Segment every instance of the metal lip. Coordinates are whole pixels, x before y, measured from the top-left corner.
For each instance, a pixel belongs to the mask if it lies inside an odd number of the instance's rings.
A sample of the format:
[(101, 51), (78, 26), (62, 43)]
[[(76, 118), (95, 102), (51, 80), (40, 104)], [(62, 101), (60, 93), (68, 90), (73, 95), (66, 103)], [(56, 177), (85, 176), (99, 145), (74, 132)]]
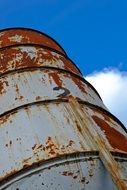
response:
[(84, 75), (82, 73), (76, 64), (66, 55), (59, 51), (47, 46), (40, 44), (36, 44), (32, 43), (34, 44), (29, 43), (25, 44), (27, 43), (24, 44), (17, 44), (4, 47), (2, 47), (1, 46), (0, 51), (2, 51), (9, 48), (25, 46), (25, 47), (28, 46), (35, 47), (39, 47), (44, 49), (49, 50), (58, 54), (64, 57), (73, 64), (82, 76)]
[(30, 28), (22, 27), (9, 27), (11, 28), (0, 29), (0, 33), (5, 31), (14, 30), (21, 30), (32, 31), (45, 36), (52, 40), (52, 41), (56, 43), (56, 45), (58, 45), (62, 51), (63, 51), (66, 56), (67, 56), (67, 54), (63, 48), (57, 41), (47, 34), (38, 30)]
[(97, 151), (88, 151), (84, 152), (74, 152), (69, 154), (59, 155), (58, 157), (47, 159), (49, 160), (41, 160), (38, 162), (36, 162), (29, 166), (18, 171), (17, 171), (13, 174), (9, 176), (2, 181), (0, 183), (0, 190), (2, 190), (15, 182), (20, 180), (27, 176), (31, 175), (45, 169), (55, 167), (53, 166), (57, 165), (55, 166), (60, 165), (67, 163), (76, 162), (84, 161), (82, 160), (88, 161), (92, 159), (95, 160), (95, 159), (99, 159), (99, 152)]
[[(44, 100), (30, 103), (22, 105), (12, 109), (5, 112), (0, 115), (0, 118), (6, 115), (11, 113), (12, 114), (16, 113), (19, 110), (29, 107), (36, 105), (38, 105), (42, 104), (42, 105), (50, 103), (59, 103), (63, 102), (61, 103), (66, 102), (67, 104), (69, 100), (68, 99), (64, 99), (60, 98), (62, 99), (56, 99)], [(101, 108), (101, 107), (90, 103), (82, 100), (78, 100), (78, 99), (77, 97), (78, 102), (87, 106), (88, 107), (98, 110), (103, 113), (109, 116), (115, 121), (123, 128), (126, 133), (127, 133), (127, 130), (121, 121), (111, 113), (103, 108)]]
[[(84, 160), (85, 161), (93, 160), (97, 159), (100, 160), (99, 156), (99, 152), (97, 151), (88, 151), (84, 152), (75, 152), (70, 154), (62, 155), (58, 157), (49, 159), (44, 161), (44, 160), (41, 161), (33, 164), (30, 166), (19, 171), (14, 174), (13, 174), (2, 181), (1, 180), (0, 190), (7, 188), (10, 184), (11, 185), (17, 181), (18, 181), (22, 179), (27, 176), (31, 175), (45, 169), (53, 167), (56, 165), (61, 165), (66, 163), (75, 162), (79, 162)], [(127, 158), (127, 154), (119, 153), (115, 152), (111, 152), (116, 161), (122, 161), (122, 159)], [(116, 158), (119, 157), (118, 159)], [(125, 161), (126, 163), (126, 160)]]

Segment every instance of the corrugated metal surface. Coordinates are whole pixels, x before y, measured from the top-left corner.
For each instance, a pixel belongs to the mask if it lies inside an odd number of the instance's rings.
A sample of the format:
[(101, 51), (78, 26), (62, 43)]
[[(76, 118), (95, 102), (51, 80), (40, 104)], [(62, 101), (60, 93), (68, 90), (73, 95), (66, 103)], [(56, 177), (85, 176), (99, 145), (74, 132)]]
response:
[[(29, 45), (19, 45), (18, 43), (16, 47), (8, 47), (0, 50), (0, 106), (0, 155), (0, 180), (1, 182), (0, 189), (14, 190), (41, 189), (80, 189), (78, 190), (93, 189), (103, 190), (112, 189), (117, 189), (101, 162), (98, 156), (98, 150), (90, 140), (88, 136), (85, 134), (83, 126), (81, 126), (70, 107), (68, 100), (71, 96), (77, 97), (77, 99), (81, 105), (83, 111), (87, 113), (96, 127), (100, 136), (102, 136), (109, 150), (114, 155), (119, 154), (117, 160), (122, 167), (123, 173), (127, 176), (126, 158), (127, 156), (127, 136), (122, 124), (113, 116), (108, 112), (97, 92), (93, 87), (82, 78), (81, 74), (77, 68), (66, 56), (39, 46)], [(9, 36), (13, 37), (10, 32), (14, 35), (19, 31), (21, 35), (28, 34), (33, 39), (32, 35), (29, 30), (21, 30), (12, 30), (4, 31), (5, 37), (1, 32), (1, 37), (2, 44), (10, 45)]]

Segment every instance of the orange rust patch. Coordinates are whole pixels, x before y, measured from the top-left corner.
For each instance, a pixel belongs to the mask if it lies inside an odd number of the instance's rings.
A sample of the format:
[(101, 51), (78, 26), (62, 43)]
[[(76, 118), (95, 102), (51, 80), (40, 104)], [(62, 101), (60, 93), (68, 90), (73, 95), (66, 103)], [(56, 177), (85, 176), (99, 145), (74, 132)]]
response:
[(30, 156), (29, 158), (25, 159), (22, 161), (23, 169), (24, 169), (30, 166), (29, 162), (31, 158)]
[(55, 71), (50, 71), (52, 72), (48, 72), (49, 77), (50, 81), (50, 83), (52, 83), (52, 79), (60, 88), (62, 86), (62, 82), (63, 82), (60, 78), (58, 71), (53, 72)]
[(18, 96), (20, 97), (16, 97), (15, 100), (21, 100), (25, 97), (22, 96)]
[(19, 89), (17, 83), (15, 86), (17, 94), (19, 94)]
[[(51, 51), (45, 50), (41, 51), (41, 48), (40, 51), (38, 53), (38, 57), (48, 61), (53, 61), (54, 59), (54, 61), (59, 58), (55, 57), (57, 56), (52, 55)], [(45, 53), (44, 54), (44, 52), (45, 52)], [(39, 53), (40, 53), (40, 54), (39, 55)], [(38, 59), (38, 61), (39, 61), (39, 60)]]
[(20, 96), (19, 89), (19, 88), (17, 84), (16, 83), (15, 87), (17, 95), (18, 96), (14, 99), (17, 100), (22, 100), (24, 98), (21, 94)]
[(8, 115), (4, 115), (3, 117), (0, 117), (0, 124), (4, 124), (5, 122), (9, 121), (9, 116), (10, 118), (11, 114), (6, 114)]
[(64, 57), (60, 57), (61, 60), (64, 64), (64, 69), (67, 70), (72, 71), (72, 72), (77, 74), (80, 75), (80, 73), (76, 67), (68, 60)]
[[(80, 75), (80, 74), (76, 67), (68, 60), (63, 56), (61, 55), (57, 56), (57, 54), (53, 54), (53, 52), (49, 50), (37, 47), (34, 47), (33, 52), (29, 51), (29, 47), (28, 46), (28, 51), (27, 53), (25, 49), (22, 49), (25, 47), (21, 46), (23, 47), (13, 47), (6, 49), (2, 50), (2, 51), (0, 54), (0, 73), (2, 73), (12, 70), (30, 67), (36, 67), (41, 66), (41, 67), (45, 66), (49, 66), (54, 65), (52, 66), (58, 68), (57, 64), (59, 65), (58, 61), (62, 61), (62, 67), (60, 67), (64, 69), (77, 74)], [(34, 57), (31, 58), (31, 53)]]
[(51, 137), (48, 137), (47, 141), (46, 142), (45, 150), (48, 152), (49, 156), (53, 156), (58, 155), (59, 150), (57, 146), (53, 141)]
[(86, 93), (87, 94), (86, 90), (85, 87), (86, 89), (85, 84), (82, 84), (84, 83), (80, 80), (82, 79), (79, 79), (73, 76), (71, 76), (71, 78), (73, 81), (81, 91), (82, 92)]
[(102, 113), (101, 113), (106, 121), (110, 122), (110, 117)]
[(77, 128), (80, 133), (82, 133), (82, 130), (80, 126), (77, 121), (76, 119), (75, 122)]
[(70, 176), (74, 179), (78, 178), (78, 177), (77, 173), (75, 176), (75, 173), (68, 171), (63, 171), (61, 174), (65, 176)]
[(25, 169), (29, 167), (31, 165), (27, 164), (24, 164), (23, 167), (23, 169)]
[(1, 95), (6, 92), (5, 88), (8, 86), (9, 86), (7, 81), (4, 81), (0, 80), (0, 93)]
[(82, 132), (82, 130), (80, 126), (78, 125), (77, 124), (77, 128), (80, 133)]
[(73, 176), (73, 173), (69, 171), (63, 171), (62, 175), (67, 176)]
[(22, 100), (24, 98), (21, 94), (21, 96), (19, 96), (19, 99)]
[(10, 172), (6, 172), (6, 174), (5, 175), (0, 177), (0, 182), (9, 177), (15, 174), (16, 172), (17, 174), (17, 170), (13, 170)]
[(92, 117), (94, 121), (95, 121), (97, 125), (103, 129), (109, 142), (113, 148), (118, 149), (122, 151), (123, 151), (127, 152), (127, 138), (122, 134), (113, 128), (111, 127), (110, 126), (106, 121), (94, 115)]

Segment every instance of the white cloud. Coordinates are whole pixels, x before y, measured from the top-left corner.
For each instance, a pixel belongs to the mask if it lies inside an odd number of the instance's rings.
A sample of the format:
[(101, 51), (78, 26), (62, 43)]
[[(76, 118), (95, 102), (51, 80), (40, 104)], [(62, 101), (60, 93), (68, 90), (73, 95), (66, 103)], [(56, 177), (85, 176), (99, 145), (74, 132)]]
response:
[(104, 70), (100, 72), (96, 72), (92, 74), (85, 77), (85, 79), (91, 83), (96, 89), (99, 93), (103, 100), (105, 104), (112, 114), (113, 114), (122, 121), (125, 126), (127, 127), (127, 73), (125, 72), (121, 72), (116, 69), (104, 69)]

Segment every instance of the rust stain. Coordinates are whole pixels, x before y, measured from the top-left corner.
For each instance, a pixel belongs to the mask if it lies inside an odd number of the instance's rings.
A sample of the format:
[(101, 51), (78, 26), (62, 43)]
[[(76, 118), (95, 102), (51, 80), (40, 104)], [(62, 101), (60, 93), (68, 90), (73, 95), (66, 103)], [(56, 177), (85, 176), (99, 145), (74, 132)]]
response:
[(105, 114), (101, 113), (102, 116), (103, 114), (104, 119), (109, 122), (111, 122), (111, 120), (109, 116)]
[(58, 71), (53, 72), (55, 71), (50, 71), (49, 73), (48, 71), (49, 79), (49, 80), (51, 84), (53, 80), (55, 82), (57, 86), (62, 87), (62, 84), (63, 82), (60, 78)]
[(81, 128), (78, 124), (77, 127), (77, 128), (80, 133), (82, 133), (82, 129)]
[(0, 117), (0, 124), (4, 124), (5, 122), (9, 121), (9, 117), (11, 117), (11, 114), (6, 114), (8, 115), (4, 115), (3, 117)]
[(68, 70), (79, 75), (81, 75), (77, 68), (68, 60), (64, 57), (60, 57), (60, 59), (64, 64), (64, 69), (67, 70)]
[(67, 176), (73, 176), (73, 172), (67, 171), (63, 171), (62, 175)]
[(6, 179), (11, 176), (15, 174), (16, 172), (17, 174), (17, 170), (14, 169), (9, 172), (6, 172), (6, 175), (2, 176), (0, 176), (0, 182), (4, 180), (5, 179)]
[(76, 85), (81, 91), (82, 93), (83, 91), (86, 95), (87, 93), (85, 84), (81, 81), (82, 80), (73, 76), (71, 76), (71, 78)]
[(24, 98), (21, 94), (21, 96), (19, 96), (19, 99), (22, 100)]
[(16, 97), (15, 100), (21, 100), (25, 97), (22, 96), (18, 96), (20, 97)]
[(29, 167), (31, 165), (27, 164), (24, 164), (23, 167), (23, 169), (25, 169)]
[(8, 81), (6, 81), (0, 80), (0, 93), (1, 95), (5, 93), (6, 93), (6, 87), (9, 86), (8, 83)]
[[(41, 67), (45, 66), (49, 66), (53, 65), (53, 67), (56, 67), (65, 69), (74, 73), (79, 74), (79, 72), (71, 62), (64, 57), (59, 55), (58, 57), (57, 54), (53, 54), (50, 50), (47, 50), (42, 48), (34, 47), (30, 47), (28, 46), (27, 50), (23, 49), (26, 47), (21, 46), (23, 47), (17, 47), (13, 48), (13, 47), (6, 49), (2, 50), (0, 53), (0, 73), (2, 73), (12, 70), (24, 68), (31, 67), (36, 67), (41, 66)], [(62, 61), (63, 66), (58, 66), (60, 61)], [(31, 52), (31, 48), (33, 48), (32, 50)], [(32, 54), (32, 58), (31, 56)]]
[(79, 124), (77, 120), (75, 120), (75, 123), (77, 128), (80, 133), (82, 133), (82, 129)]
[(42, 99), (41, 96), (37, 96), (36, 99), (36, 101), (38, 101)]
[(64, 176), (69, 176), (73, 178), (73, 179), (77, 179), (78, 178), (78, 174), (76, 174), (70, 171), (64, 171), (60, 174)]
[(46, 36), (37, 32), (30, 30), (14, 29), (6, 31), (0, 36), (0, 40), (1, 42), (0, 47), (5, 47), (10, 45), (19, 44), (19, 43), (22, 44), (27, 43), (38, 44), (42, 44), (46, 46), (50, 47), (59, 51), (63, 53), (64, 53), (63, 51), (53, 40)]
[(19, 94), (19, 89), (17, 83), (15, 86), (17, 94)]
[(26, 112), (29, 118), (31, 110), (29, 107), (30, 106), (24, 108), (24, 109)]
[(52, 52), (47, 50), (40, 51), (42, 50), (40, 48), (39, 51), (37, 53), (39, 59), (36, 61), (40, 62), (38, 61), (42, 60), (46, 61), (44, 60), (51, 62), (53, 62), (59, 59), (54, 55), (52, 55)]
[(18, 96), (14, 99), (17, 100), (21, 100), (25, 98), (21, 95), (20, 94), (19, 88), (17, 84), (16, 83), (15, 87), (17, 95)]
[(45, 151), (47, 151), (49, 156), (54, 156), (59, 154), (59, 150), (58, 147), (53, 141), (51, 137), (48, 137), (47, 142), (46, 140)]
[(36, 150), (43, 149), (45, 147), (41, 144), (35, 144), (32, 148), (32, 150)]
[(72, 146), (75, 142), (73, 140), (69, 140), (69, 142), (67, 146), (65, 147), (69, 147)]
[(127, 138), (122, 134), (113, 128), (111, 127), (110, 126), (106, 121), (100, 118), (95, 115), (92, 116), (92, 117), (96, 124), (100, 127), (101, 127), (102, 131), (103, 129), (109, 142), (114, 149), (118, 149), (122, 151), (127, 152)]

